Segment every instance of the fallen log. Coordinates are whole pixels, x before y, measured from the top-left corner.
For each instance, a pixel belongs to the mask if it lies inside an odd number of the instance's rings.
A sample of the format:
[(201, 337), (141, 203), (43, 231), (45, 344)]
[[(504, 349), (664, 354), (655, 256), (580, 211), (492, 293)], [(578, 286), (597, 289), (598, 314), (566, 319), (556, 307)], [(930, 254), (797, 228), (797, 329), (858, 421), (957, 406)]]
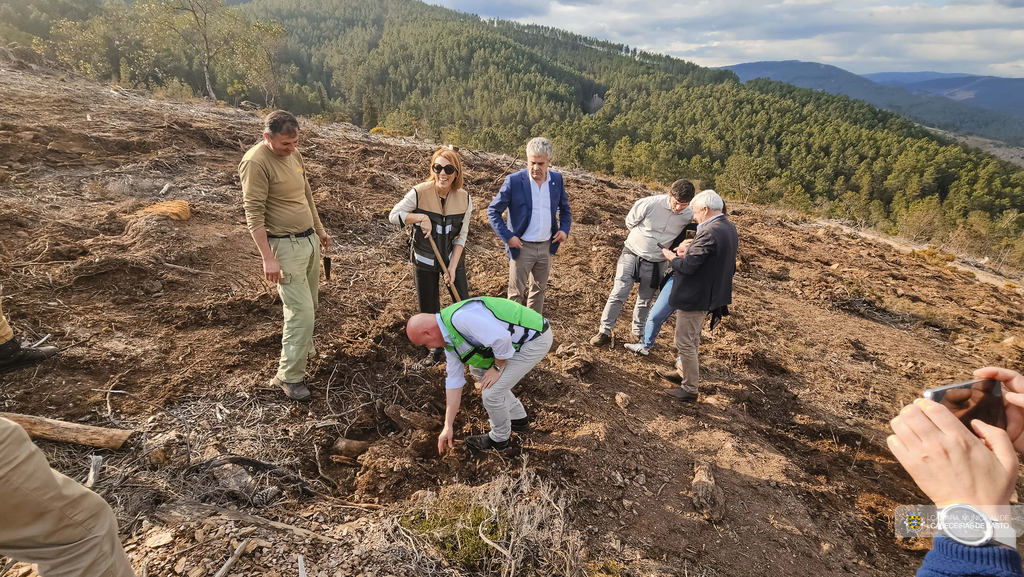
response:
[(123, 444), (134, 432), (133, 430), (110, 429), (65, 422), (42, 417), (0, 412), (0, 418), (4, 418), (14, 422), (22, 427), (32, 437), (109, 449), (120, 449)]

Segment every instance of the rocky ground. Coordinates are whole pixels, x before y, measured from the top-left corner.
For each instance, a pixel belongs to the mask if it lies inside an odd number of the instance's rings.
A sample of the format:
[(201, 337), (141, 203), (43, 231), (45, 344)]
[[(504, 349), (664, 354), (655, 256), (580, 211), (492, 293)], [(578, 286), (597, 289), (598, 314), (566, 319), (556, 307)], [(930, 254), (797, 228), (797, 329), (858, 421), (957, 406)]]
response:
[[(888, 420), (924, 388), (965, 379), (973, 368), (993, 363), (1021, 369), (1024, 323), (1021, 290), (1004, 279), (984, 283), (933, 251), (911, 252), (837, 227), (743, 206), (733, 210), (741, 241), (734, 305), (722, 326), (703, 335), (701, 403), (681, 406), (663, 394), (654, 367), (672, 362), (671, 321), (650, 358), (634, 357), (621, 347), (631, 339), (625, 307), (612, 347), (594, 350), (585, 343), (595, 331), (626, 232), (621, 222), (633, 201), (652, 192), (632, 182), (565, 170), (574, 218), (572, 233), (555, 260), (546, 310), (556, 337), (552, 353), (518, 388), (535, 422), (514, 450), (492, 455), (471, 455), (463, 446), (439, 459), (431, 428), (443, 415), (443, 368), (421, 366), (424, 353), (407, 342), (402, 326), (416, 307), (405, 235), (385, 219), (393, 203), (426, 175), (431, 143), (376, 137), (350, 125), (304, 126), (301, 147), (322, 219), (336, 239), (331, 280), (323, 279), (311, 376), (312, 402), (296, 405), (268, 385), (279, 353), (281, 310), (274, 289), (261, 279), (259, 259), (244, 225), (236, 163), (261, 132), (257, 113), (210, 105), (153, 100), (149, 94), (11, 67), (0, 71), (0, 291), (5, 312), (26, 342), (49, 337), (62, 353), (50, 363), (0, 377), (0, 410), (138, 431), (118, 452), (39, 441), (55, 469), (84, 482), (92, 454), (106, 459), (95, 489), (115, 507), (128, 553), (140, 574), (213, 576), (238, 547), (242, 551), (228, 575), (300, 575), (337, 576), (498, 574), (516, 561), (518, 574), (616, 575), (909, 574), (920, 564), (927, 544), (893, 539), (893, 507), (925, 500), (885, 447)], [(476, 208), (466, 256), (472, 295), (504, 295), (508, 263), (484, 213), (504, 174), (522, 165), (507, 157), (463, 151)], [(696, 466), (712, 474), (725, 502), (723, 517), (708, 516), (694, 503)], [(456, 437), (487, 430), (479, 395), (467, 390)], [(463, 515), (476, 524), (446, 539), (445, 515)], [(146, 208), (165, 201), (187, 202), (187, 220), (181, 205), (147, 214)], [(338, 439), (366, 442), (336, 448)]]

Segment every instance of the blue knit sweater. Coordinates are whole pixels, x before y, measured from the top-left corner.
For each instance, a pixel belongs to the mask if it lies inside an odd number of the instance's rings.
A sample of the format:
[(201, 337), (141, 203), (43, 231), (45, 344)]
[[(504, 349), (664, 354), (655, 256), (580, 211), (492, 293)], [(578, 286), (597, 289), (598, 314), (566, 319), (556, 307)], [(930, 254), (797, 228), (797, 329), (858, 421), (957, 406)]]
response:
[(941, 535), (934, 538), (933, 549), (926, 555), (923, 565), (917, 573), (917, 577), (958, 577), (973, 576), (996, 577), (1024, 577), (1021, 558), (1017, 551), (998, 546), (971, 547), (962, 545), (947, 537)]

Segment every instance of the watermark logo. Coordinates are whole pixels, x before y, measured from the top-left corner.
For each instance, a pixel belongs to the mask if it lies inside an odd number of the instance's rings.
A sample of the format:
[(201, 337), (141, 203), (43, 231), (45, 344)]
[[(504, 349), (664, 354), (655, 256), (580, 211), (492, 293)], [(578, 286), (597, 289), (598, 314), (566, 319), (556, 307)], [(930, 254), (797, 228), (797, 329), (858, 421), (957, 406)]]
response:
[(917, 512), (911, 512), (907, 517), (905, 522), (908, 530), (915, 533), (919, 532), (923, 528), (924, 524), (923, 518), (921, 514)]
[[(893, 525), (896, 537), (913, 538), (932, 538), (941, 532), (938, 523), (939, 511), (934, 505), (899, 505), (894, 512)], [(999, 531), (1013, 530), (1018, 537), (1024, 535), (1024, 505), (1012, 505), (996, 517), (990, 517), (991, 524)], [(972, 513), (963, 513), (958, 511), (955, 515), (947, 516), (945, 520), (946, 528), (953, 531), (984, 531), (985, 525)]]

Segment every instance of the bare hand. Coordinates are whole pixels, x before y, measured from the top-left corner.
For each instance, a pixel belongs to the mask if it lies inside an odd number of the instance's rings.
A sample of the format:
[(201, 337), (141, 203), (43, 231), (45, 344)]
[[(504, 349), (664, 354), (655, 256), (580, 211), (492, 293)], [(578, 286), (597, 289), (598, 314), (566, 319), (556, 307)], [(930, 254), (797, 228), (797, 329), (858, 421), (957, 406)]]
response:
[(494, 385), (498, 380), (502, 372), (493, 367), (486, 371), (484, 375), (480, 379), (480, 389), (485, 390)]
[(456, 277), (457, 263), (453, 263), (449, 265), (445, 278), (446, 283), (454, 287), (454, 280)]
[(1003, 396), (1007, 421), (1006, 432), (1014, 447), (1018, 453), (1024, 454), (1024, 393), (1024, 376), (1012, 370), (994, 367), (986, 367), (974, 371), (974, 377), (980, 379), (993, 378), (1003, 383)]
[(662, 247), (662, 252), (667, 261), (671, 262), (673, 260), (677, 257), (676, 253), (671, 250), (663, 248)]
[(688, 249), (688, 247), (692, 244), (693, 240), (694, 239), (686, 239), (677, 247), (677, 251), (681, 250), (684, 254)]
[(280, 282), (282, 274), (278, 261), (272, 257), (269, 259), (264, 259), (263, 264), (263, 268), (266, 280), (277, 285)]
[(522, 242), (517, 236), (513, 236), (507, 243), (509, 247), (517, 249), (522, 249), (523, 247)]
[(567, 235), (564, 231), (558, 230), (552, 239), (552, 243), (559, 243), (564, 241), (567, 239)]
[(325, 231), (318, 234), (320, 240), (322, 251), (328, 251), (331, 247), (333, 243), (333, 237)]
[(429, 235), (431, 231), (431, 223), (430, 218), (424, 215), (422, 220), (420, 220), (418, 224), (421, 228), (424, 235)]
[(887, 442), (891, 451), (926, 495), (939, 507), (959, 502), (973, 505), (992, 515), (999, 515), (998, 507), (1008, 505), (1018, 476), (1018, 458), (1005, 431), (974, 419), (972, 426), (980, 438), (976, 437), (944, 406), (926, 399), (917, 399), (914, 403), (905, 407), (891, 423), (895, 435), (888, 436)]
[(451, 428), (446, 425), (438, 437), (438, 448), (439, 454), (444, 454), (445, 450), (453, 447), (453, 432)]

